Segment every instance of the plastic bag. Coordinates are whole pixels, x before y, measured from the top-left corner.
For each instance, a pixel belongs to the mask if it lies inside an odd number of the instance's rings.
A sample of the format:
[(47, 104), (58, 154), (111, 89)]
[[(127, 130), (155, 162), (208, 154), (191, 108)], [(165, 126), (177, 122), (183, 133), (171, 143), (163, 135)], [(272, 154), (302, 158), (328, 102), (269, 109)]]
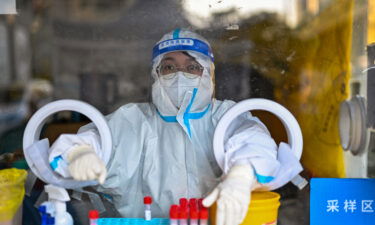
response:
[(22, 203), (25, 193), (25, 189), (24, 185), (27, 174), (26, 170), (11, 168), (13, 169), (6, 169), (0, 170), (0, 222), (7, 221), (11, 220), (14, 217)]

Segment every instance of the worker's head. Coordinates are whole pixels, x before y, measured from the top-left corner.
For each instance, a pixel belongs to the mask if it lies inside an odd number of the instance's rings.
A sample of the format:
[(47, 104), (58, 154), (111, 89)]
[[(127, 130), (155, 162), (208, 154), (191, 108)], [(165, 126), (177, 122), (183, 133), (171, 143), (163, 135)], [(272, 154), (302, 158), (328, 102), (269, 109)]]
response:
[[(167, 110), (167, 114), (175, 112), (184, 104), (185, 99), (187, 101), (192, 100), (196, 110), (202, 109), (210, 103), (214, 88), (212, 80), (214, 72), (213, 55), (209, 43), (201, 36), (191, 31), (182, 29), (177, 29), (164, 35), (161, 40), (157, 43), (153, 49), (152, 74), (154, 81), (152, 92), (153, 101), (161, 111), (165, 108), (173, 108), (176, 110)], [(184, 96), (189, 92), (197, 97), (193, 99)]]

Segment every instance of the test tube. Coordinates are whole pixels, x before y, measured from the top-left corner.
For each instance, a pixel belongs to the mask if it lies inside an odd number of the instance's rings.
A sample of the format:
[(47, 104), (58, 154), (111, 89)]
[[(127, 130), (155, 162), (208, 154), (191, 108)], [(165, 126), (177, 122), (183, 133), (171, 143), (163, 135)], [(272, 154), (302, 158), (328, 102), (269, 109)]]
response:
[(197, 205), (198, 207), (197, 203), (197, 199), (196, 198), (193, 198), (189, 199), (189, 207), (192, 208), (197, 209)]
[(198, 199), (198, 208), (199, 210), (203, 208), (204, 207), (202, 201), (203, 203), (203, 198), (199, 198), (201, 199)]
[(151, 210), (152, 199), (151, 196), (146, 196), (144, 197), (145, 213), (145, 219), (146, 221), (150, 221), (152, 219)]
[(208, 214), (209, 216), (208, 209), (204, 207), (200, 209), (199, 214), (199, 221), (200, 219), (199, 224), (202, 225), (208, 225)]
[(180, 206), (179, 211), (179, 225), (188, 225), (188, 208), (181, 208)]
[(180, 207), (183, 208), (188, 208), (188, 200), (185, 198), (180, 198), (179, 203), (180, 203)]
[(199, 214), (197, 209), (191, 208), (190, 209), (190, 225), (198, 225)]
[(98, 223), (99, 214), (98, 210), (91, 210), (90, 209), (89, 214), (90, 225), (97, 225)]
[(170, 210), (170, 225), (178, 225), (178, 220), (179, 216), (178, 213), (179, 215), (178, 210), (178, 205), (171, 205)]

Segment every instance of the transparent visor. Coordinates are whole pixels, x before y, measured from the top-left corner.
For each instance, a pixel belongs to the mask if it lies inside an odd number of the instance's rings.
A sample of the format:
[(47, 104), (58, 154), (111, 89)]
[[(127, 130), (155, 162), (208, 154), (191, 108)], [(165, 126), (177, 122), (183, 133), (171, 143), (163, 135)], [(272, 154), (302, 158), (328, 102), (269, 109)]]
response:
[(175, 39), (171, 39), (163, 41), (155, 45), (153, 49), (153, 60), (160, 55), (170, 52), (179, 51), (194, 51), (202, 54), (210, 58), (211, 61), (214, 62), (214, 59), (212, 51), (209, 45), (202, 41), (197, 39), (189, 38), (179, 38)]

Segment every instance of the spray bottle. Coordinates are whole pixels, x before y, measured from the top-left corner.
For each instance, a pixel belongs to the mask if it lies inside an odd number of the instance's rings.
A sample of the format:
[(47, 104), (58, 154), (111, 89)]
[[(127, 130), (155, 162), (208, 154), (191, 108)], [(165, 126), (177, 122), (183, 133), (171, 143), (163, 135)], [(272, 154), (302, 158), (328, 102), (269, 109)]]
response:
[(49, 184), (50, 185), (45, 185), (45, 191), (47, 192), (49, 200), (54, 206), (55, 210), (55, 225), (73, 225), (73, 221), (72, 217), (66, 210), (66, 202), (70, 200), (70, 198), (67, 192), (64, 188), (59, 187)]

